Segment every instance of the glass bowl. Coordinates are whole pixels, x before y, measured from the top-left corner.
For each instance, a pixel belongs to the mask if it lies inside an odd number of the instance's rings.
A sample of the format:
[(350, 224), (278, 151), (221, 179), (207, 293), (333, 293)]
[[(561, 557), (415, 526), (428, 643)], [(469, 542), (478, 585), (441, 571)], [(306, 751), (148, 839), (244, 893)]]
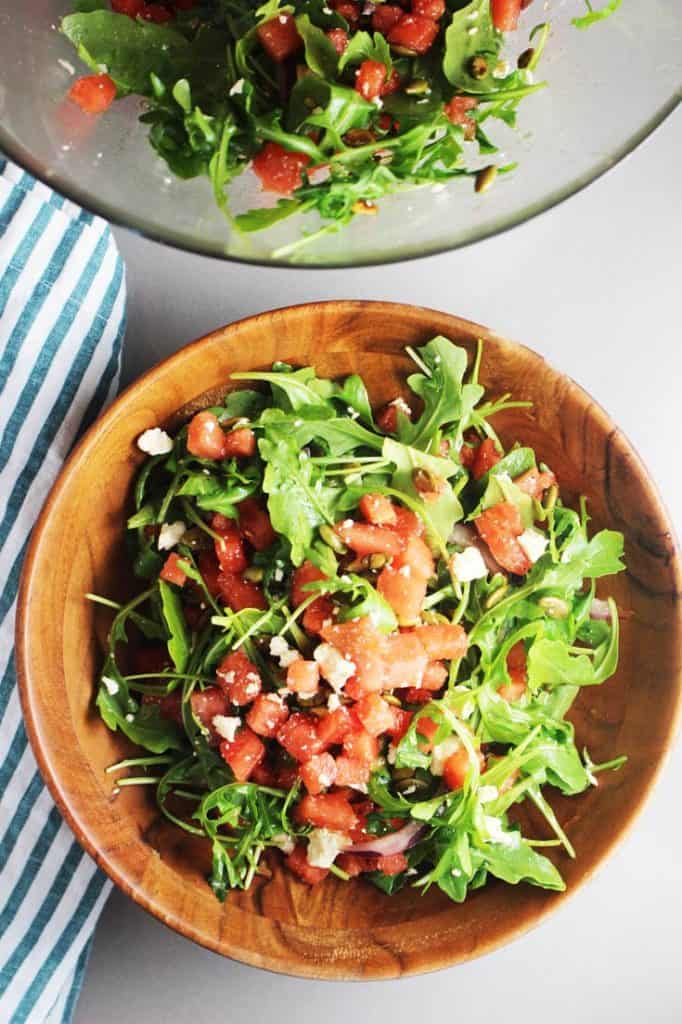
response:
[[(513, 49), (518, 54), (535, 24), (549, 19), (552, 31), (536, 76), (546, 80), (549, 86), (523, 99), (515, 133), (500, 123), (495, 140), (505, 151), (501, 163), (519, 162), (515, 172), (498, 177), (490, 191), (475, 193), (471, 178), (457, 179), (438, 192), (429, 187), (385, 199), (376, 217), (358, 217), (339, 233), (328, 235), (285, 257), (277, 252), (320, 224), (315, 214), (289, 219), (263, 233), (244, 235), (233, 230), (216, 207), (208, 179), (175, 179), (147, 143), (147, 127), (138, 123), (139, 101), (132, 97), (118, 103), (99, 119), (85, 114), (65, 98), (73, 76), (82, 68), (67, 40), (56, 29), (59, 17), (74, 8), (68, 0), (0, 0), (0, 149), (28, 171), (87, 208), (112, 221), (179, 248), (231, 260), (268, 265), (349, 266), (381, 264), (454, 249), (495, 234), (546, 210), (591, 182), (625, 156), (654, 129), (675, 106), (681, 96), (682, 6), (679, 0), (626, 0), (613, 16), (583, 31), (571, 26), (571, 19), (585, 11), (584, 0), (537, 0), (524, 12)], [(232, 186), (234, 203), (241, 209), (267, 202), (249, 171)]]

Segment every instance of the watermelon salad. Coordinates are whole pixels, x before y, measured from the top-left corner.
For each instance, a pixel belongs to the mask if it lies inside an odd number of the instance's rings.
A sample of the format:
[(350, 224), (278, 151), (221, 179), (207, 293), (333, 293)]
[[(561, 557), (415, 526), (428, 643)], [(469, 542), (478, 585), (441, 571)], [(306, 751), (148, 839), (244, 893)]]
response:
[[(442, 188), (455, 177), (469, 177), (481, 193), (490, 187), (498, 174), (514, 170), (491, 137), (490, 125), (516, 126), (518, 103), (545, 84), (534, 77), (551, 28), (547, 21), (518, 20), (533, 0), (291, 0), (177, 0), (151, 4), (138, 0), (76, 0), (74, 12), (61, 19), (60, 28), (91, 72), (73, 82), (69, 95), (87, 114), (101, 114), (118, 98), (134, 95), (145, 101), (141, 121), (148, 126), (151, 146), (179, 178), (208, 177), (217, 203), (233, 227), (244, 232), (260, 231), (291, 216), (311, 213), (299, 238), (273, 252), (276, 257), (289, 256), (321, 234), (337, 231), (358, 215), (376, 214), (382, 197), (416, 187)], [(248, 168), (271, 199), (251, 209), (231, 210), (228, 199), (231, 183)], [(620, 3), (616, 0), (575, 20), (578, 25), (600, 19)]]
[[(516, 442), (505, 449), (492, 425), (497, 413), (521, 404), (507, 395), (487, 397), (479, 380), (481, 348), (470, 366), (465, 350), (438, 336), (420, 348), (405, 350), (415, 364), (402, 393), (374, 411), (361, 376), (322, 380), (312, 368), (276, 363), (268, 372), (234, 373), (222, 403), (197, 413), (174, 436), (153, 425), (136, 440), (145, 457), (136, 482), (127, 538), (137, 595), (125, 604), (88, 594), (114, 613), (96, 701), (103, 722), (145, 750), (114, 765), (115, 792), (128, 785), (152, 786), (160, 811), (176, 826), (212, 845), (211, 887), (220, 899), (270, 873), (279, 857), (299, 880), (313, 886), (331, 874), (344, 881), (360, 875), (390, 895), (409, 885), (424, 891), (435, 885), (457, 902), (490, 877), (562, 891), (561, 858), (575, 853), (551, 806), (551, 792), (572, 796), (599, 784), (599, 772), (620, 767), (624, 757), (598, 764), (579, 746), (567, 712), (582, 688), (604, 683), (618, 667), (619, 616), (613, 599), (596, 598), (596, 580), (622, 570), (623, 536), (607, 529), (590, 536), (585, 500), (575, 510), (561, 502), (560, 481), (529, 447)], [(546, 826), (525, 836), (513, 812), (525, 800), (538, 810)]]

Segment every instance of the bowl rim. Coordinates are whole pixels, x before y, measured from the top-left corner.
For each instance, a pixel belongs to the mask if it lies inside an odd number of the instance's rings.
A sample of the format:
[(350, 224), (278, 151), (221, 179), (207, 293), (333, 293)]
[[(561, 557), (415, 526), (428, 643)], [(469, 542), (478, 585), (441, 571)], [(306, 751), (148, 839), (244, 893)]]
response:
[(171, 249), (209, 258), (219, 262), (255, 267), (300, 270), (333, 270), (381, 267), (413, 262), (446, 253), (453, 252), (502, 235), (554, 209), (585, 190), (613, 170), (651, 138), (682, 101), (682, 86), (639, 128), (609, 155), (603, 157), (593, 168), (542, 200), (533, 202), (510, 214), (498, 225), (476, 230), (471, 236), (451, 244), (437, 244), (417, 252), (383, 258), (361, 258), (352, 262), (342, 260), (318, 261), (254, 258), (234, 255), (203, 247), (182, 237), (147, 224), (139, 217), (128, 217), (115, 205), (93, 198), (76, 185), (58, 181), (0, 126), (0, 150), (19, 167), (49, 188), (56, 191), (90, 213), (103, 218), (113, 226), (126, 229), (141, 237)]
[[(152, 892), (132, 885), (122, 869), (99, 850), (89, 835), (87, 818), (71, 807), (59, 776), (42, 744), (40, 720), (30, 670), (29, 599), (44, 534), (53, 509), (101, 432), (105, 431), (136, 392), (159, 373), (182, 363), (188, 350), (193, 351), (224, 337), (226, 332), (255, 326), (274, 317), (305, 315), (315, 309), (331, 309), (342, 314), (389, 315), (428, 314), (441, 321), (448, 320), (522, 350), (539, 365), (546, 365), (589, 401), (606, 433), (618, 433), (636, 470), (665, 523), (671, 539), (676, 621), (682, 630), (682, 559), (674, 527), (657, 487), (635, 447), (588, 392), (571, 378), (548, 363), (543, 356), (523, 344), (497, 335), (481, 325), (431, 308), (393, 302), (337, 299), (286, 306), (242, 318), (195, 339), (146, 371), (126, 388), (92, 424), (68, 456), (45, 501), (32, 532), (21, 575), (15, 633), (17, 674), (24, 725), (43, 780), (79, 844), (125, 895), (172, 930), (221, 956), (275, 973), (314, 980), (374, 980), (395, 979), (395, 973), (379, 964), (369, 973), (343, 974), (331, 964), (309, 966), (301, 956), (292, 967), (293, 952), (286, 968), (278, 962), (264, 965), (261, 956), (241, 947), (225, 951), (224, 943), (192, 928), (177, 914), (171, 916)], [(441, 949), (431, 951), (428, 966), (401, 963), (400, 977), (430, 973), (494, 952), (541, 924), (555, 909), (577, 893), (603, 866), (630, 832), (642, 812), (667, 762), (682, 722), (682, 675), (679, 671), (673, 709), (661, 746), (661, 752), (645, 783), (620, 824), (605, 841), (601, 857), (586, 868), (564, 893), (556, 894), (526, 919), (492, 940), (482, 937), (474, 949), (453, 958)]]

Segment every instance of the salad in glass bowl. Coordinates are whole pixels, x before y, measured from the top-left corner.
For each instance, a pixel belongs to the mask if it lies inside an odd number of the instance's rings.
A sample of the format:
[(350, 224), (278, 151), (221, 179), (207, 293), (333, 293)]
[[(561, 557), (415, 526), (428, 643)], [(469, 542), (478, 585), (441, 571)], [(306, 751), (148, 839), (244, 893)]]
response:
[[(376, 215), (379, 199), (415, 187), (443, 188), (453, 178), (470, 176), (478, 192), (489, 190), (497, 175), (514, 170), (487, 132), (495, 120), (514, 128), (520, 100), (544, 85), (533, 77), (551, 28), (547, 22), (538, 22), (521, 42), (510, 35), (531, 0), (406, 0), (379, 3), (361, 0), (269, 0), (264, 4), (239, 0), (176, 0), (165, 4), (128, 0), (79, 0), (76, 11), (61, 20), (61, 29), (94, 73), (75, 80), (68, 95), (89, 114), (103, 113), (115, 98), (133, 94), (143, 98), (151, 145), (180, 179), (209, 175), (217, 204), (239, 232), (260, 231), (296, 214), (316, 212), (321, 225), (272, 254), (282, 258), (361, 215)], [(228, 196), (231, 184), (249, 168), (272, 197), (270, 204), (239, 210)], [(614, 2), (575, 21), (585, 25), (617, 8)]]
[[(234, 373), (238, 385), (220, 403), (197, 413), (173, 437), (158, 426), (145, 431), (136, 442), (146, 456), (135, 485), (134, 510), (127, 523), (132, 572), (143, 586), (125, 605), (89, 594), (115, 611), (96, 703), (103, 722), (146, 750), (111, 766), (118, 786), (153, 786), (159, 809), (177, 828), (212, 844), (211, 886), (220, 900), (268, 871), (268, 858), (284, 855), (290, 872), (312, 886), (331, 873), (345, 880), (361, 875), (390, 895), (408, 884), (424, 891), (433, 885), (458, 902), (491, 877), (561, 890), (565, 887), (551, 847), (573, 856), (572, 842), (551, 808), (547, 786), (569, 797), (597, 784), (599, 771), (619, 768), (624, 757), (598, 765), (578, 747), (568, 713), (581, 687), (600, 685), (614, 674), (618, 662), (619, 620), (614, 600), (596, 598), (596, 580), (622, 570), (623, 536), (607, 529), (590, 536), (584, 500), (576, 510), (563, 504), (556, 475), (524, 445), (503, 449), (491, 421), (516, 403), (509, 395), (488, 399), (478, 379), (480, 355), (468, 372), (466, 352), (442, 336), (408, 351), (416, 366), (405, 393), (374, 412), (361, 376), (321, 380), (312, 368), (276, 363), (269, 372)], [(547, 823), (540, 835), (524, 833), (516, 811), (527, 801)]]

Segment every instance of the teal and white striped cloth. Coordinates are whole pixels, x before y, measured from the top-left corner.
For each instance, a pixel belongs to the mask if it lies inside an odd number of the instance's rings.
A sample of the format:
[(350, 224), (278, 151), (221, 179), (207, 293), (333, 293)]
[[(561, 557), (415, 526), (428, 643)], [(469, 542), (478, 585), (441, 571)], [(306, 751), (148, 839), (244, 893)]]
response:
[(19, 579), (29, 535), (44, 500), (75, 440), (116, 391), (125, 318), (125, 282), (123, 265), (107, 225), (34, 180), (0, 155), (0, 1023), (59, 1024), (70, 1021), (82, 982), (94, 928), (111, 885), (75, 841), (41, 780), (23, 725), (14, 667), (14, 623)]

